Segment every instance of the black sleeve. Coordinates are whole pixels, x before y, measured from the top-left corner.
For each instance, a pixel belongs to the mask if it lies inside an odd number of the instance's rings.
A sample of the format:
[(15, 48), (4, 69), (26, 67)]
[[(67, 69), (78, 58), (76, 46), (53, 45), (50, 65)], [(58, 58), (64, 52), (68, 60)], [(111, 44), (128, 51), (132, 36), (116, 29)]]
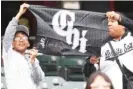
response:
[(87, 77), (89, 77), (92, 73), (96, 71), (96, 67), (95, 69), (94, 64), (91, 64), (89, 61), (89, 57), (88, 59), (87, 57), (86, 62), (83, 67), (83, 74)]
[(127, 29), (133, 33), (133, 20), (129, 18), (122, 15), (121, 16), (121, 22), (120, 23), (127, 28), (129, 28)]

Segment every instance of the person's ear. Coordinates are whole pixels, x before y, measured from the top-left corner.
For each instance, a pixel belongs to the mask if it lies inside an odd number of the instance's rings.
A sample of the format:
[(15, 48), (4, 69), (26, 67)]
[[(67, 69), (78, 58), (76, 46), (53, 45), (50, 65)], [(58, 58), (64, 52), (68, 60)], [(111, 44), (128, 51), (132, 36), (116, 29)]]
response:
[(127, 29), (123, 26), (122, 27), (123, 29)]
[(121, 25), (120, 25), (122, 29), (126, 29), (125, 26)]

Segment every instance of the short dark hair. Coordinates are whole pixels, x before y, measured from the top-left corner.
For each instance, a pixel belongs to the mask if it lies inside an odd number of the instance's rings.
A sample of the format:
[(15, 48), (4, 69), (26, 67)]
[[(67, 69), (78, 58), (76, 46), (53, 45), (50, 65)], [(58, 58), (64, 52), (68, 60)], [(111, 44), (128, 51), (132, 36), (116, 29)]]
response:
[[(116, 13), (120, 15), (121, 17), (122, 18), (126, 16), (124, 13), (116, 11)], [(120, 25), (124, 25), (122, 23), (118, 21), (119, 26)]]
[(90, 85), (91, 85), (97, 76), (99, 76), (103, 77), (105, 81), (110, 83), (111, 84), (110, 88), (111, 86), (111, 89), (114, 89), (113, 85), (111, 81), (107, 75), (100, 71), (95, 71), (97, 72), (92, 73), (87, 81), (86, 89), (91, 89)]

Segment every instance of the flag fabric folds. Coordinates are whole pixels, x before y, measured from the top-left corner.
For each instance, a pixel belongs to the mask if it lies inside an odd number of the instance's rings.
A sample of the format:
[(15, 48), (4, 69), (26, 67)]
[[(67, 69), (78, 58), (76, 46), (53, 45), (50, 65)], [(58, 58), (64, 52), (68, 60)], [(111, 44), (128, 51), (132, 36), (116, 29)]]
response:
[(50, 55), (99, 55), (100, 53), (100, 47), (104, 44), (105, 40), (105, 39), (109, 37), (107, 33), (107, 20), (105, 14), (105, 13), (96, 12), (79, 10), (73, 10), (50, 8), (45, 6), (35, 5), (31, 5), (29, 9), (35, 17), (37, 22), (37, 31), (36, 35), (35, 44), (39, 52)]

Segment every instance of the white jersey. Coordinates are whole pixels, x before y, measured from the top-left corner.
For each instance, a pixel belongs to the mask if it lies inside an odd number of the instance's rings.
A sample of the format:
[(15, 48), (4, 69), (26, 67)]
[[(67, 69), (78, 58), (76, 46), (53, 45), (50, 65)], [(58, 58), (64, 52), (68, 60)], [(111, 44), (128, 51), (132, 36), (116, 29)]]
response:
[[(123, 89), (122, 76), (122, 74), (120, 70), (118, 65), (117, 65), (116, 61), (111, 61), (112, 58), (113, 60), (114, 55), (113, 57), (113, 52), (112, 52), (110, 47), (108, 43), (106, 43), (103, 47), (102, 45), (101, 52), (100, 67), (101, 71), (108, 75), (112, 81), (113, 84), (115, 89)], [(118, 55), (118, 58), (122, 66), (123, 64), (127, 69), (133, 73), (133, 35), (132, 37), (130, 32), (128, 32), (122, 39), (118, 41), (112, 40), (110, 42), (112, 45), (116, 54)]]
[(37, 89), (38, 87), (39, 82), (41, 82), (44, 78), (44, 73), (39, 65), (39, 61), (36, 59), (35, 58), (35, 63), (33, 64), (30, 63), (30, 59), (26, 56), (21, 55), (21, 54), (14, 50), (13, 51), (12, 44), (13, 38), (16, 31), (16, 29), (15, 29), (18, 24), (18, 22), (14, 17), (10, 22), (7, 28), (6, 29), (5, 35), (3, 39), (3, 49), (2, 56), (4, 64), (5, 77), (7, 86), (7, 89)]

